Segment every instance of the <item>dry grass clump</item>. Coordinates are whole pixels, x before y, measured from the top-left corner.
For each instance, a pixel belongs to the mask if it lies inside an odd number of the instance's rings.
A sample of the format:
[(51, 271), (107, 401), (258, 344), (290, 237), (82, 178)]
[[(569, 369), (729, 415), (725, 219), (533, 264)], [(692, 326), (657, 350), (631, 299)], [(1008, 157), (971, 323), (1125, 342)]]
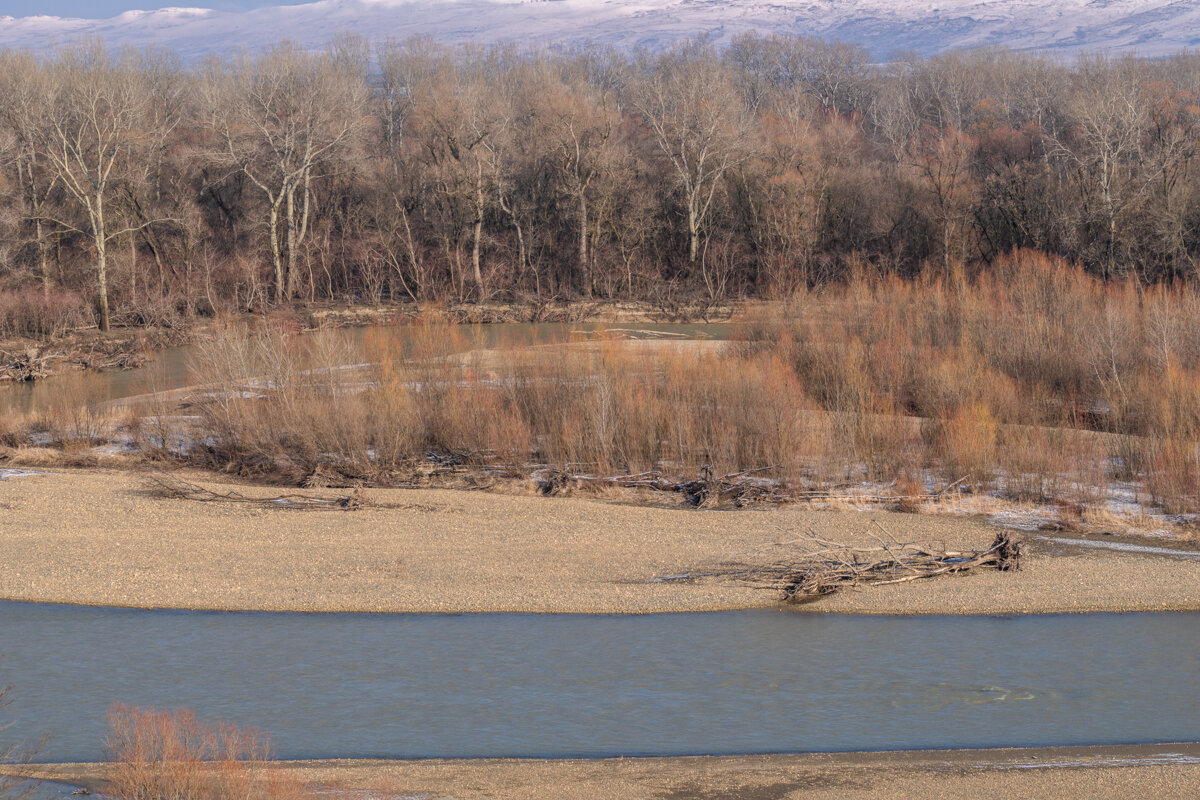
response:
[[(38, 752), (38, 743), (11, 742), (0, 745), (0, 764), (5, 768), (5, 772), (0, 774), (0, 800), (31, 800), (39, 795), (40, 787), (36, 781), (28, 780), (23, 776), (21, 767), (34, 761)], [(0, 686), (0, 712), (12, 702), (11, 687)], [(0, 725), (0, 729), (11, 727), (7, 720)]]
[(269, 766), (270, 752), (267, 738), (261, 732), (221, 722), (207, 724), (185, 709), (170, 711), (116, 705), (110, 711), (106, 771), (107, 795), (125, 800), (309, 800), (313, 794), (302, 785)]
[[(799, 294), (781, 310), (747, 323), (738, 343), (724, 347), (646, 347), (616, 340), (498, 345), (455, 325), (427, 323), (400, 334), (380, 327), (359, 341), (338, 330), (302, 336), (276, 327), (255, 333), (231, 328), (202, 346), (196, 369), (206, 389), (191, 458), (213, 465), (304, 480), (313, 475), (384, 484), (430, 469), (428, 464), (517, 476), (548, 467), (560, 474), (634, 475), (649, 471), (684, 476), (763, 470), (761, 479), (817, 491), (861, 483), (893, 484), (899, 498), (928, 475), (971, 491), (997, 491), (1013, 500), (1091, 507), (1106, 499), (1112, 478), (1139, 481), (1146, 495), (1169, 511), (1196, 511), (1200, 489), (1200, 306), (1192, 289), (1105, 284), (1068, 265), (1019, 251), (979, 277), (954, 274), (911, 281), (866, 278), (816, 294)], [(89, 432), (86, 420), (66, 427)]]
[(543, 469), (560, 476), (676, 476), (683, 480), (756, 471), (749, 479), (814, 496), (862, 485), (912, 511), (936, 485), (995, 494), (1012, 501), (1092, 510), (1110, 497), (1112, 480), (1131, 482), (1140, 494), (1171, 513), (1200, 511), (1200, 302), (1193, 288), (1105, 283), (1046, 256), (1017, 251), (976, 277), (955, 272), (908, 281), (867, 276), (817, 292), (805, 292), (746, 323), (725, 347), (613, 340), (498, 341), (494, 332), (430, 319), (413, 327), (307, 333), (276, 323), (254, 331), (230, 325), (199, 345), (194, 367), (200, 390), (189, 399), (185, 418), (159, 395), (122, 418), (98, 411), (81, 388), (35, 418), (0, 426), (0, 444), (27, 445), (28, 432), (81, 452), (122, 432), (150, 455), (314, 485), (390, 485), (443, 474), (526, 477)]
[(104, 404), (107, 399), (96, 394), (96, 382), (88, 380), (85, 373), (69, 373), (59, 378), (55, 395), (47, 407), (41, 410), (32, 422), (31, 431), (44, 434), (52, 445), (68, 451), (94, 447), (111, 441), (118, 427), (117, 420)]
[(76, 293), (59, 289), (45, 290), (34, 288), (0, 291), (0, 337), (6, 338), (55, 339), (69, 332), (93, 324), (92, 315), (85, 300)]
[[(1113, 477), (1141, 482), (1146, 494), (1168, 511), (1185, 512), (1200, 510), (1200, 297), (1193, 286), (1105, 283), (1064, 262), (1036, 253), (1016, 250), (979, 275), (928, 275), (911, 282), (894, 277), (864, 278), (814, 294), (800, 294), (787, 311), (754, 322), (744, 330), (747, 351), (782, 353), (794, 367), (796, 380), (821, 408), (838, 414), (869, 415), (898, 431), (906, 414), (923, 419), (919, 462), (949, 479), (967, 475), (975, 488), (999, 488), (1014, 497), (1036, 501), (1099, 502)], [(869, 449), (874, 460), (899, 464), (912, 461), (911, 444), (896, 432), (894, 444), (887, 436), (871, 436)]]
[(24, 409), (10, 396), (6, 404), (0, 405), (0, 446), (14, 448), (50, 446), (68, 452), (75, 453), (111, 442), (126, 424), (126, 420), (106, 404), (109, 398), (98, 391), (99, 384), (84, 373), (74, 372), (55, 377), (55, 390), (44, 405), (32, 411)]
[(776, 466), (779, 477), (797, 473), (807, 457), (803, 394), (785, 366), (773, 353), (740, 360), (679, 347), (658, 355), (617, 341), (497, 350), (471, 347), (459, 327), (428, 326), (395, 348), (383, 333), (348, 352), (344, 334), (328, 331), (302, 337), (270, 332), (257, 337), (235, 332), (208, 345), (198, 369), (206, 377), (207, 397), (200, 406), (202, 447), (195, 454), (210, 463), (263, 471), (281, 470), (300, 479), (319, 470), (335, 470), (346, 476), (384, 482), (428, 462), (524, 472), (539, 465), (599, 475), (667, 468), (683, 474), (709, 464), (717, 474), (734, 473), (749, 466)]

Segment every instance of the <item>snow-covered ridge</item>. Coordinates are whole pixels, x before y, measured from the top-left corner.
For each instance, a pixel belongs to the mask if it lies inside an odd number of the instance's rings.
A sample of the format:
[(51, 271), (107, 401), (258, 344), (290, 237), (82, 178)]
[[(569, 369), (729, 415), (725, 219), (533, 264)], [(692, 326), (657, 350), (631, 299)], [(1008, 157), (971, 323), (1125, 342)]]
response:
[(1090, 49), (1157, 57), (1200, 45), (1200, 4), (1194, 0), (320, 0), (302, 5), (272, 6), (246, 11), (223, 11), (200, 8), (169, 8), (129, 12), (104, 20), (49, 17), (0, 17), (0, 46), (39, 50), (85, 35), (100, 35), (113, 44), (158, 45), (173, 48), (189, 59), (238, 47), (253, 48), (288, 37), (308, 47), (321, 46), (332, 34), (348, 30), (374, 40), (430, 35), (443, 42), (551, 42), (569, 44), (592, 41), (624, 47), (660, 47), (682, 37), (706, 34), (721, 42), (743, 31), (794, 33), (858, 42), (882, 59), (901, 49), (927, 53), (989, 45), (1067, 53)]

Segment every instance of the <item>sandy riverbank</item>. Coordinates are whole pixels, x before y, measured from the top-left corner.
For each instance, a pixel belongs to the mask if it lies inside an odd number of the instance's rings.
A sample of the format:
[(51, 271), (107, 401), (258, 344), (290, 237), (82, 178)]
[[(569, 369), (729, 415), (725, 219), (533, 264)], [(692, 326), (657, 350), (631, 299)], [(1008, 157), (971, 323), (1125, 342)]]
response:
[[(642, 613), (772, 607), (775, 596), (730, 582), (656, 583), (650, 580), (772, 551), (772, 546), (813, 530), (832, 540), (863, 540), (869, 525), (879, 523), (902, 540), (940, 540), (953, 549), (984, 548), (996, 529), (975, 518), (805, 510), (792, 508), (717, 513), (632, 506), (576, 497), (548, 498), (446, 490), (367, 490), (376, 507), (353, 511), (305, 511), (232, 503), (203, 503), (159, 496), (148, 489), (144, 472), (99, 469), (61, 471), (0, 481), (0, 599), (145, 607), (305, 611)], [(1035, 543), (1022, 571), (1004, 574), (991, 571), (845, 593), (804, 607), (816, 611), (900, 614), (939, 613), (1023, 613), (1200, 609), (1200, 561), (1093, 550), (1047, 552)], [(211, 475), (188, 473), (188, 479), (250, 495), (275, 496), (279, 489), (218, 484)]]
[[(278, 765), (303, 781), (324, 787), (373, 790), (386, 798), (442, 798), (458, 800), (628, 800), (632, 798), (661, 798), (665, 800), (888, 800), (962, 798), (1126, 800), (1130, 798), (1193, 798), (1200, 794), (1200, 744), (1173, 745), (722, 757), (579, 760), (474, 760), (286, 762)], [(35, 767), (38, 776), (103, 790), (102, 767), (86, 764)]]

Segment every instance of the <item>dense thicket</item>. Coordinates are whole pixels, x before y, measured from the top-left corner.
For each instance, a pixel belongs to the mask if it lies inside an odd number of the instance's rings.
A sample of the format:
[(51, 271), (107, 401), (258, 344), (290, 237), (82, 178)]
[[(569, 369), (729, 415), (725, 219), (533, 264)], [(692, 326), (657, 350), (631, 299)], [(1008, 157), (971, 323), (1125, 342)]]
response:
[(920, 271), (987, 270), (999, 255), (1021, 247), (1064, 257), (1100, 277), (1133, 276), (1144, 282), (1193, 278), (1200, 249), (1200, 178), (1195, 161), (1200, 119), (1200, 54), (1155, 61), (1087, 57), (1070, 64), (1029, 55), (983, 50), (872, 66), (861, 48), (797, 38), (742, 36), (725, 49), (691, 41), (661, 53), (445, 48), (423, 39), (371, 48), (350, 38), (314, 54), (288, 44), (186, 68), (167, 52), (108, 50), (94, 41), (50, 54), (0, 54), (0, 334), (47, 335), (80, 323), (171, 324), (190, 315), (307, 301), (548, 301), (575, 298), (717, 301), (733, 295), (779, 295), (866, 269), (909, 276)]

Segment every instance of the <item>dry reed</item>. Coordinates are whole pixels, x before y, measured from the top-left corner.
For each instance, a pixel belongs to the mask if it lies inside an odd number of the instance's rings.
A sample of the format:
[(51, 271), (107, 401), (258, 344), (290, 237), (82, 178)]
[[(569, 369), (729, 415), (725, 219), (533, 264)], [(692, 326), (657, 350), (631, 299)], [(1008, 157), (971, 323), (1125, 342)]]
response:
[[(995, 492), (1015, 500), (1090, 508), (1102, 505), (1114, 480), (1135, 482), (1138, 493), (1174, 514), (1200, 511), (1200, 297), (1192, 287), (1104, 283), (1072, 265), (1018, 250), (975, 277), (956, 273), (911, 279), (862, 277), (818, 292), (801, 292), (776, 309), (744, 323), (726, 347), (600, 340), (496, 344), (482, 330), (429, 321), (406, 329), (378, 327), (362, 335), (327, 329), (308, 336), (276, 325), (254, 332), (231, 326), (200, 345), (194, 371), (203, 391), (193, 399), (196, 419), (184, 426), (160, 406), (134, 418), (144, 449), (209, 466), (306, 482), (390, 485), (441, 470), (523, 475), (548, 468), (559, 474), (626, 475), (651, 471), (694, 479), (704, 467), (719, 475), (758, 469), (757, 479), (798, 490), (823, 491), (864, 482), (889, 485), (899, 497), (926, 483)], [(68, 404), (39, 424), (61, 442), (94, 442), (112, 435), (107, 424)]]

